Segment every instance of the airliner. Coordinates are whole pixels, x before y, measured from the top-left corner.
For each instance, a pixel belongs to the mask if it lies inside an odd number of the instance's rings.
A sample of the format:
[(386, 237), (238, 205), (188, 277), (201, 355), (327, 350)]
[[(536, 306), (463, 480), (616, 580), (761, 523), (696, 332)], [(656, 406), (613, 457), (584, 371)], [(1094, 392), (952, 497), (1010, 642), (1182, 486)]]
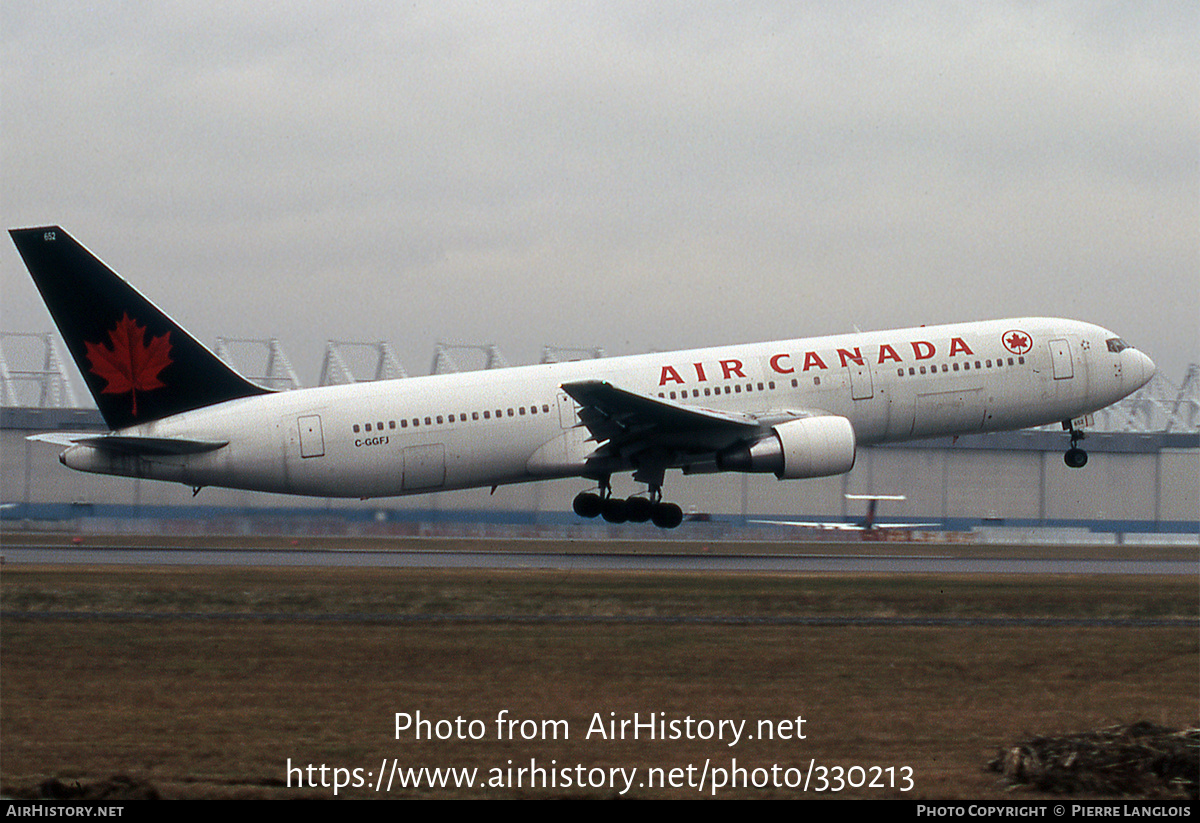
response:
[[(1024, 317), (667, 352), (275, 392), (254, 384), (224, 363), (58, 226), (12, 229), (10, 233), (111, 433), (52, 433), (33, 437), (65, 446), (59, 461), (75, 470), (183, 483), (196, 493), (209, 486), (324, 497), (372, 498), (575, 477), (596, 483), (573, 500), (577, 516), (674, 528), (683, 520), (681, 508), (662, 499), (666, 471), (771, 473), (783, 481), (849, 473), (861, 446), (916, 438), (1008, 430), (1060, 422), (1071, 439), (1064, 460), (1072, 469), (1085, 466), (1082, 419), (1145, 386), (1156, 370), (1151, 359), (1103, 327), (1067, 319)], [(613, 493), (611, 477), (627, 472), (646, 489), (624, 499)]]
[(880, 523), (876, 520), (879, 501), (902, 501), (908, 499), (903, 495), (851, 494), (844, 494), (846, 500), (868, 500), (867, 512), (861, 520), (853, 523), (817, 521), (761, 520), (751, 520), (750, 523), (778, 526), (788, 526), (814, 530), (860, 532), (869, 533), (887, 530), (933, 529), (942, 527), (940, 523), (930, 522), (890, 523)]

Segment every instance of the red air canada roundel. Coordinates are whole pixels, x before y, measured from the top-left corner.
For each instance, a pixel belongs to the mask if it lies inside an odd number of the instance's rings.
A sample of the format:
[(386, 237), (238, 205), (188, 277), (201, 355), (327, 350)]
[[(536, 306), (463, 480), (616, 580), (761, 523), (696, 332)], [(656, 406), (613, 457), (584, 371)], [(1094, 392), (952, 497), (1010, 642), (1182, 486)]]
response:
[(137, 417), (137, 393), (166, 387), (159, 377), (160, 372), (173, 362), (169, 355), (171, 350), (169, 333), (146, 340), (146, 328), (133, 321), (126, 312), (113, 329), (109, 330), (109, 344), (85, 342), (87, 357), (91, 365), (89, 371), (107, 382), (102, 394), (131, 394), (132, 416)]
[(1002, 338), (1003, 344), (1008, 351), (1014, 354), (1021, 355), (1026, 354), (1032, 347), (1032, 337), (1028, 333), (1018, 330), (1010, 330), (1005, 332)]

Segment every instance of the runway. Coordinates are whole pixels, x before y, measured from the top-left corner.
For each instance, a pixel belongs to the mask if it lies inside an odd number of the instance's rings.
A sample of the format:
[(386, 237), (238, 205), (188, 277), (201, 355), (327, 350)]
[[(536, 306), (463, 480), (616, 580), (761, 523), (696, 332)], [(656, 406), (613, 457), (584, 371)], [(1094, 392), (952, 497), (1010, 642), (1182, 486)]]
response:
[(602, 571), (729, 572), (909, 574), (1185, 575), (1200, 576), (1199, 560), (1053, 558), (963, 557), (933, 553), (908, 555), (754, 554), (583, 553), (519, 551), (425, 551), (397, 550), (241, 548), (220, 549), (164, 546), (132, 548), (116, 547), (75, 547), (27, 545), (3, 547), (4, 563), (124, 565), (136, 566), (361, 567), (428, 569), (516, 569)]

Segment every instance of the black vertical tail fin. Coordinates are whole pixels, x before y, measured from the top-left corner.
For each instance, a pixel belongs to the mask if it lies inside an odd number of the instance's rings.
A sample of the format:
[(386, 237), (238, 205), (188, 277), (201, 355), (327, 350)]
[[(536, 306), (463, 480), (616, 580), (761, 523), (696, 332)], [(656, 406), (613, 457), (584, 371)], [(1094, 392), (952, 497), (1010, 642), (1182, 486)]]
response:
[(269, 393), (239, 375), (58, 226), (9, 230), (11, 236), (107, 424), (115, 430), (233, 399)]
[(863, 529), (870, 530), (874, 528), (877, 511), (878, 499), (874, 498), (869, 500), (867, 513), (862, 523)]

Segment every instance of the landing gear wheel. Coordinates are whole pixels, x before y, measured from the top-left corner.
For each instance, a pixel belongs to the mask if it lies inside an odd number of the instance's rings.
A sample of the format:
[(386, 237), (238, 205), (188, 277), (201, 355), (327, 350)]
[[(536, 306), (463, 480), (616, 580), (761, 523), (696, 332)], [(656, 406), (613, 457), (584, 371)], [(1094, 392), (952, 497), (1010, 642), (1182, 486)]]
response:
[(602, 517), (607, 522), (617, 524), (629, 522), (641, 523), (651, 521), (660, 528), (671, 529), (678, 527), (683, 521), (683, 511), (677, 504), (661, 502), (661, 471), (657, 476), (638, 478), (649, 485), (648, 496), (636, 496), (625, 499), (613, 497), (609, 476), (600, 476), (598, 492), (581, 492), (574, 499), (572, 507), (576, 515), (586, 518)]
[(599, 495), (591, 492), (582, 492), (576, 496), (573, 502), (573, 509), (576, 515), (586, 518), (594, 518), (600, 515), (602, 508), (602, 501)]
[(651, 519), (656, 526), (666, 529), (672, 529), (677, 527), (682, 523), (683, 517), (682, 509), (678, 505), (671, 503), (661, 503), (653, 504)]
[(1085, 451), (1078, 447), (1078, 442), (1086, 437), (1084, 432), (1075, 428), (1072, 420), (1064, 420), (1062, 424), (1064, 429), (1070, 433), (1070, 447), (1064, 455), (1064, 463), (1071, 468), (1081, 468), (1086, 465), (1088, 457)]
[(628, 507), (625, 499), (609, 497), (602, 501), (601, 517), (608, 522), (617, 524), (626, 522), (628, 519)]
[(648, 498), (642, 497), (631, 497), (626, 500), (627, 513), (627, 517), (630, 522), (639, 523), (644, 523), (651, 519), (654, 505)]

